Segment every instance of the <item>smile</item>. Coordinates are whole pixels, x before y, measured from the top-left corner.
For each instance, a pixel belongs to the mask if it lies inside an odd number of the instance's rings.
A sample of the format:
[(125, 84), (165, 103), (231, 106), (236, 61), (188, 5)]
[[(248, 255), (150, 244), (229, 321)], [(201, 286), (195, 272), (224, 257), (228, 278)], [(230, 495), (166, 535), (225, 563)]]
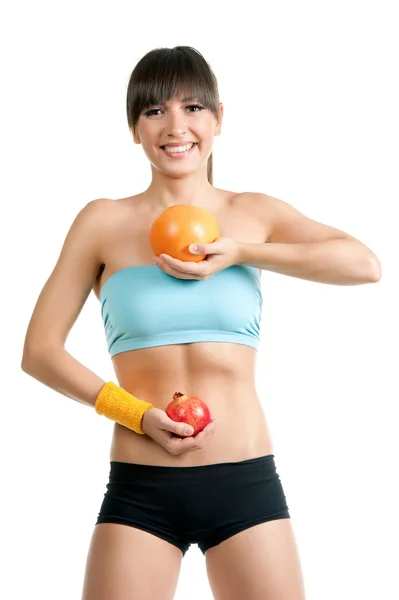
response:
[(182, 146), (168, 147), (162, 146), (161, 148), (166, 155), (170, 157), (175, 158), (183, 157), (191, 153), (193, 150), (197, 145), (197, 143), (189, 143), (191, 144), (181, 145)]

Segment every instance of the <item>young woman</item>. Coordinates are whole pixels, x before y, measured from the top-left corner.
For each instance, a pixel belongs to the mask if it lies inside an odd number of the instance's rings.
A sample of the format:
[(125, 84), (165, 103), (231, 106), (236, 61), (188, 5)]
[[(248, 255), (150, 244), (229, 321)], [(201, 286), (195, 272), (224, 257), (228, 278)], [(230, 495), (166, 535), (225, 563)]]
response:
[[(151, 165), (152, 179), (148, 189), (138, 195), (117, 200), (99, 199), (89, 202), (78, 214), (67, 235), (59, 259), (38, 300), (27, 331), (22, 364), (23, 370), (59, 393), (90, 406), (115, 423), (111, 452), (110, 476), (89, 549), (82, 600), (173, 599), (182, 559), (190, 544), (197, 544), (205, 555), (210, 587), (216, 600), (304, 600), (303, 578), (286, 498), (276, 467), (267, 423), (255, 386), (255, 370), (262, 305), (260, 278), (263, 269), (308, 280), (339, 285), (356, 285), (380, 280), (380, 262), (370, 249), (348, 234), (308, 218), (284, 202), (261, 193), (240, 193), (214, 188), (212, 176), (212, 149), (214, 136), (220, 135), (223, 113), (214, 74), (202, 55), (191, 47), (152, 50), (140, 60), (131, 74), (127, 95), (127, 119), (135, 144), (141, 144)], [(221, 235), (214, 243), (202, 245), (196, 251), (208, 255), (202, 262), (182, 262), (164, 254), (154, 258), (148, 236), (153, 221), (168, 207), (179, 204), (202, 207), (217, 217)], [(101, 303), (107, 343), (119, 385), (102, 379), (65, 351), (65, 340), (92, 289)], [(200, 397), (208, 404), (213, 420), (199, 435), (168, 418), (165, 409), (176, 391)]]

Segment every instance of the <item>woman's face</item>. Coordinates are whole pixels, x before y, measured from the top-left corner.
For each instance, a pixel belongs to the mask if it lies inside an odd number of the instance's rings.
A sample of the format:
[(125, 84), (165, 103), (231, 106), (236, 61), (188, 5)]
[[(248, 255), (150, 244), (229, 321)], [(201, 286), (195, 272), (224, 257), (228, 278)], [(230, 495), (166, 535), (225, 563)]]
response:
[[(144, 152), (154, 167), (164, 172), (173, 173), (188, 173), (198, 170), (207, 160), (212, 150), (214, 136), (220, 133), (224, 105), (220, 104), (220, 121), (217, 121), (213, 113), (194, 98), (186, 98), (182, 96), (173, 98), (164, 105), (156, 105), (148, 107), (142, 111), (133, 134), (135, 143), (142, 144)], [(170, 145), (183, 151), (170, 154)]]

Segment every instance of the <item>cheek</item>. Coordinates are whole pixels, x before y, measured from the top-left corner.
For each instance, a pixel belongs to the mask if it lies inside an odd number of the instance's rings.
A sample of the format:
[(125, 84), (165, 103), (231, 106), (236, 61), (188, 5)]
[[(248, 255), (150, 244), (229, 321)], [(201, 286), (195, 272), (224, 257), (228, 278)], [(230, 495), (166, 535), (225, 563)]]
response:
[(139, 129), (139, 131), (141, 136), (143, 140), (147, 139), (151, 139), (154, 135), (154, 133), (153, 128), (146, 123), (142, 123)]
[(200, 123), (198, 125), (197, 129), (198, 137), (202, 140), (211, 144), (212, 144), (214, 136), (214, 124), (212, 120), (211, 119), (207, 119)]
[(142, 147), (144, 151), (148, 154), (148, 152), (153, 153), (154, 151), (154, 145), (157, 146), (159, 135), (155, 128), (147, 125), (148, 126), (141, 126), (139, 130)]
[(213, 140), (214, 133), (213, 132), (213, 128), (208, 124), (204, 124), (196, 128), (195, 132), (194, 132), (198, 139), (201, 140), (201, 143), (206, 144), (212, 144)]
[(138, 130), (142, 138), (152, 140), (156, 136), (157, 136), (159, 132), (160, 126), (155, 120), (140, 119), (138, 126)]

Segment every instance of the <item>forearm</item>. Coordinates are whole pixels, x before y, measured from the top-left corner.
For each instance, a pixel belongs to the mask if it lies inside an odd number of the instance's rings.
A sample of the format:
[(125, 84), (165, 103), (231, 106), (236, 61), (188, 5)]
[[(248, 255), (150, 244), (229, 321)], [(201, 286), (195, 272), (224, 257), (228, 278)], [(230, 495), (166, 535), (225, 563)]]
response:
[(63, 348), (58, 347), (31, 351), (25, 350), (21, 366), (24, 371), (42, 383), (63, 395), (79, 402), (95, 408), (96, 412), (140, 434), (144, 434), (141, 424), (144, 414), (148, 409), (153, 408), (152, 404), (138, 399), (122, 388), (112, 382), (106, 382), (96, 375), (72, 356)]
[(350, 239), (334, 239), (326, 241), (311, 243), (238, 243), (239, 264), (247, 265), (294, 277), (316, 282), (338, 285), (355, 285), (379, 281), (381, 276), (379, 260), (373, 252), (360, 242)]
[(25, 349), (24, 355), (21, 366), (24, 371), (31, 376), (52, 389), (67, 397), (92, 407), (94, 407), (97, 397), (101, 389), (106, 382), (78, 361), (63, 348), (53, 348), (30, 350)]

